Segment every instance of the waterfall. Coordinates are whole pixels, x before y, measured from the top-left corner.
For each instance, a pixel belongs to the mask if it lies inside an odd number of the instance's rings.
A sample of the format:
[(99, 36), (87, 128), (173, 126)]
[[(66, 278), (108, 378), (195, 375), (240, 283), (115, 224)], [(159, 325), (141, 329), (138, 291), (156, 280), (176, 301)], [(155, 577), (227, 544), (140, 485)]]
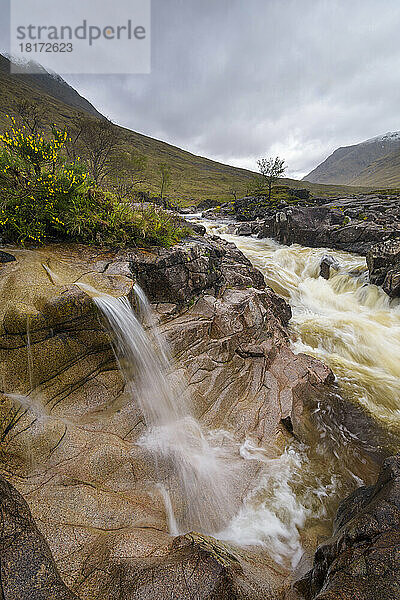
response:
[(116, 355), (133, 400), (138, 403), (146, 424), (146, 432), (138, 442), (150, 452), (155, 462), (159, 480), (155, 482), (163, 497), (172, 534), (195, 530), (209, 534), (216, 533), (231, 519), (237, 509), (233, 492), (233, 481), (235, 477), (235, 465), (222, 446), (210, 443), (199, 424), (190, 413), (187, 387), (177, 382), (172, 383), (169, 375), (173, 370), (167, 345), (159, 334), (149, 302), (141, 288), (135, 284), (136, 315), (127, 297), (117, 298), (103, 294), (94, 295), (93, 300), (104, 316), (110, 330)]

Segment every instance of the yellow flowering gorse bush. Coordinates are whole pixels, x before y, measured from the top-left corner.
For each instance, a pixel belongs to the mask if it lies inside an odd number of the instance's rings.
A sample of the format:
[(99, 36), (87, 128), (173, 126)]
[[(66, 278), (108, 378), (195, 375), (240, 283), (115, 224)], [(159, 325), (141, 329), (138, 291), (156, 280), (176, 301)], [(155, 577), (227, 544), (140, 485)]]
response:
[(11, 119), (11, 130), (0, 136), (1, 147), (0, 152), (0, 237), (6, 242), (42, 244), (47, 240), (69, 240), (101, 245), (169, 245), (180, 239), (187, 231), (178, 226), (173, 218), (162, 211), (152, 208), (134, 211), (129, 202), (119, 200), (113, 195), (97, 188), (90, 179), (86, 167), (78, 160), (68, 164), (62, 154), (68, 139), (67, 132), (53, 128), (51, 138), (47, 139), (41, 134), (34, 135), (16, 126), (15, 120)]

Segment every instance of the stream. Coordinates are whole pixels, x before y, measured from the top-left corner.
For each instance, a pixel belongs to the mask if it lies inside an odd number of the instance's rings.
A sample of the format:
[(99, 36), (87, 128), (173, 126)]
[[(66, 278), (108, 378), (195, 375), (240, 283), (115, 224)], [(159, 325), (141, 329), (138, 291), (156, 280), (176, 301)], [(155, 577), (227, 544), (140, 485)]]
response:
[[(228, 233), (229, 224), (193, 217), (212, 234), (234, 243), (264, 275), (267, 284), (290, 304), (293, 316), (290, 322), (293, 352), (310, 355), (321, 360), (334, 371), (338, 392), (317, 402), (313, 414), (315, 429), (312, 440), (308, 446), (295, 440), (274, 457), (262, 456), (263, 450), (254, 446), (249, 439), (241, 449), (241, 456), (248, 460), (264, 460), (265, 467), (256, 485), (245, 499), (241, 510), (219, 537), (241, 544), (264, 545), (277, 562), (295, 567), (306, 548), (314, 546), (330, 535), (333, 519), (340, 500), (361, 484), (371, 484), (376, 474), (375, 458), (398, 450), (398, 431), (400, 420), (400, 302), (391, 300), (381, 289), (369, 283), (365, 258), (344, 252), (321, 248), (308, 248), (295, 244), (288, 247), (269, 239), (239, 236)], [(328, 281), (319, 276), (321, 258), (328, 255), (340, 266), (331, 272)]]

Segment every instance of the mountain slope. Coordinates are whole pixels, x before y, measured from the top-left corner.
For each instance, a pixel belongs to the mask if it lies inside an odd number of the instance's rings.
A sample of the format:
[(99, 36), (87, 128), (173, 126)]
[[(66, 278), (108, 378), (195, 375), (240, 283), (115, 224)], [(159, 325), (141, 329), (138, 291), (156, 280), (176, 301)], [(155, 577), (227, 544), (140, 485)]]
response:
[[(116, 131), (125, 149), (138, 151), (146, 155), (148, 162), (146, 177), (141, 189), (157, 195), (160, 189), (159, 163), (167, 163), (171, 172), (171, 182), (168, 192), (170, 196), (181, 201), (185, 204), (195, 204), (202, 200), (209, 199), (216, 203), (233, 199), (233, 190), (238, 197), (245, 195), (255, 176), (255, 172), (230, 166), (190, 153), (172, 145), (115, 125)], [(12, 114), (18, 101), (28, 99), (36, 103), (44, 115), (48, 125), (54, 123), (61, 127), (68, 127), (72, 119), (76, 114), (84, 112), (99, 118), (104, 118), (89, 102), (58, 76), (49, 74), (43, 69), (43, 75), (22, 74), (10, 75), (9, 61), (0, 55), (0, 132), (8, 125), (7, 114)], [(337, 194), (358, 191), (341, 186), (323, 186), (290, 179), (284, 179), (280, 182), (293, 188), (308, 188), (317, 196), (331, 196)]]
[(11, 64), (9, 59), (0, 54), (0, 74), (2, 87), (26, 87), (32, 90), (36, 89), (39, 93), (43, 92), (75, 109), (84, 111), (98, 118), (104, 118), (87, 99), (84, 98), (58, 75), (49, 73), (42, 67), (42, 73), (32, 74), (27, 71), (27, 68), (22, 65), (18, 65), (18, 74), (10, 74), (10, 68)]
[(400, 187), (400, 150), (397, 150), (373, 162), (356, 177), (352, 181), (352, 185), (374, 186), (390, 188)]
[[(400, 152), (400, 132), (394, 132), (372, 138), (361, 143), (350, 146), (338, 148), (323, 162), (302, 179), (309, 182), (328, 184), (359, 185), (364, 186), (375, 185), (391, 187), (400, 186), (400, 171), (396, 177), (390, 170), (390, 166), (395, 155)], [(387, 161), (388, 174), (385, 174), (385, 157), (392, 156)], [(376, 165), (372, 168), (376, 161), (380, 162), (379, 169)]]

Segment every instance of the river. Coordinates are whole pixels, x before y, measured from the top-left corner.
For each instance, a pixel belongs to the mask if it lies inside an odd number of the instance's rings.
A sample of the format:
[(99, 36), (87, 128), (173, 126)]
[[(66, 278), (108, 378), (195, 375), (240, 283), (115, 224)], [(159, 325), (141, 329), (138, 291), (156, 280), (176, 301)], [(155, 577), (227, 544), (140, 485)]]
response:
[[(245, 502), (241, 512), (232, 522), (222, 537), (242, 543), (265, 544), (278, 562), (289, 560), (295, 565), (305, 546), (317, 544), (329, 533), (333, 517), (340, 500), (361, 484), (372, 482), (376, 472), (371, 456), (383, 455), (398, 450), (398, 434), (400, 419), (400, 302), (391, 300), (380, 288), (369, 284), (365, 258), (344, 252), (321, 248), (308, 248), (295, 244), (286, 247), (270, 239), (261, 239), (230, 234), (226, 223), (198, 219), (210, 233), (235, 244), (265, 276), (266, 283), (290, 304), (293, 316), (290, 322), (293, 350), (316, 357), (332, 368), (336, 377), (337, 393), (317, 403), (315, 410), (315, 437), (309, 446), (295, 442), (288, 444), (282, 455), (267, 460), (264, 474)], [(321, 258), (330, 255), (339, 266), (339, 270), (332, 270), (328, 281), (319, 276)], [(256, 457), (258, 449), (251, 448), (251, 442), (247, 458)]]

